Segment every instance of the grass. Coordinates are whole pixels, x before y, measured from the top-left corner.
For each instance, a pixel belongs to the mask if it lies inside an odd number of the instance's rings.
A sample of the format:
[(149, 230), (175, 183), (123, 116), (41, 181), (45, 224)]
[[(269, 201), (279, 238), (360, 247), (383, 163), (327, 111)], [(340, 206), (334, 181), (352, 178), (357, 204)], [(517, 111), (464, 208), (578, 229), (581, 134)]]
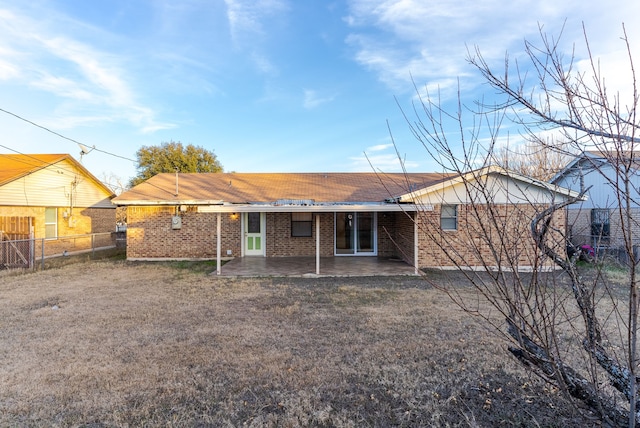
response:
[(329, 427), (446, 426), (565, 427), (595, 425), (590, 415), (525, 373), (508, 355), (503, 342), (449, 302), (448, 298), (418, 278), (275, 278), (234, 280), (206, 274), (216, 268), (208, 263), (131, 263), (115, 259), (71, 264), (39, 272), (0, 278), (0, 426), (238, 426), (273, 427), (324, 426)]
[[(99, 260), (124, 261), (126, 258), (126, 250), (119, 248), (111, 248), (109, 249), (102, 249), (94, 251), (88, 251), (83, 253), (66, 256), (52, 257), (45, 259), (44, 264), (44, 269), (60, 268), (60, 267), (72, 264), (81, 263), (85, 263), (91, 261)], [(36, 258), (36, 269), (42, 269), (42, 263), (41, 259)]]

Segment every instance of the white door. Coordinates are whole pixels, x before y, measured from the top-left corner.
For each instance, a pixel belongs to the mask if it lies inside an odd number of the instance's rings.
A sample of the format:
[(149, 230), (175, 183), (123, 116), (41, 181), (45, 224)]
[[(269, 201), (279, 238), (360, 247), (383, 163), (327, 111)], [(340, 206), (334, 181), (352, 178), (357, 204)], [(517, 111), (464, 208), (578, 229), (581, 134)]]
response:
[(250, 212), (244, 214), (244, 238), (245, 256), (264, 256), (264, 229), (265, 217), (264, 213), (254, 212)]

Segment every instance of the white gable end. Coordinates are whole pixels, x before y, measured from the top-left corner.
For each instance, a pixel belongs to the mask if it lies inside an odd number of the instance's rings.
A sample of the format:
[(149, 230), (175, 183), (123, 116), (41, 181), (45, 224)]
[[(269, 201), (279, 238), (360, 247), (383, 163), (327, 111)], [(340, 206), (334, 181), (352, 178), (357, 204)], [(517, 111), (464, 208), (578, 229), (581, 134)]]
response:
[(95, 182), (80, 171), (71, 163), (64, 161), (42, 169), (6, 184), (0, 188), (0, 205), (9, 206), (63, 206), (105, 208), (114, 208), (110, 200), (110, 195), (95, 184)]
[(429, 205), (442, 204), (464, 204), (473, 203), (484, 204), (488, 203), (499, 204), (548, 204), (566, 200), (566, 196), (548, 188), (542, 187), (534, 183), (518, 180), (514, 178), (498, 174), (490, 174), (479, 177), (476, 181), (468, 181), (464, 183), (460, 181), (443, 183), (440, 188), (433, 186), (429, 191), (419, 195), (414, 199), (417, 204)]

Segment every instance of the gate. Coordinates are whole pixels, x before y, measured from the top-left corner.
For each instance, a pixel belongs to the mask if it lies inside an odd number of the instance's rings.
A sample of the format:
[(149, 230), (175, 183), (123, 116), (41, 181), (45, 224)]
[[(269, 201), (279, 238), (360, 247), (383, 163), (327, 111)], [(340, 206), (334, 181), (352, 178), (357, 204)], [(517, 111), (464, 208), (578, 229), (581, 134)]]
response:
[(0, 217), (0, 269), (25, 268), (30, 268), (34, 259), (34, 242), (31, 238), (31, 234), (33, 221), (33, 217), (23, 217), (14, 216), (10, 217)]

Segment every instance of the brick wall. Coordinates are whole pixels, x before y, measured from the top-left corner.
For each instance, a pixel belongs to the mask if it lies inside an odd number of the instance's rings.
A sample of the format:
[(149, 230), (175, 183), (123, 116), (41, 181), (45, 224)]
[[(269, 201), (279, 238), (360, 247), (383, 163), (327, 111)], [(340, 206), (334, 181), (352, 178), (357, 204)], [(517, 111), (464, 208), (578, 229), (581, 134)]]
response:
[[(543, 208), (523, 205), (482, 206), (458, 205), (458, 228), (454, 231), (441, 231), (440, 226), (440, 206), (435, 206), (433, 210), (419, 212), (417, 216), (419, 235), (419, 267), (440, 267), (496, 265), (511, 266), (533, 266), (539, 251), (530, 235), (530, 222), (537, 211)], [(175, 212), (175, 207), (128, 207), (127, 258), (166, 258), (170, 259), (193, 258), (211, 259), (216, 257), (216, 213), (198, 213), (195, 209), (180, 213), (182, 224), (181, 230), (172, 230), (171, 220)], [(378, 254), (382, 257), (399, 257), (411, 265), (414, 260), (414, 213), (395, 212), (378, 214)], [(314, 256), (316, 248), (315, 214), (311, 237), (291, 237), (291, 213), (267, 213), (266, 218), (266, 256), (271, 257)], [(241, 252), (241, 215), (234, 219), (230, 214), (222, 214), (222, 257), (238, 257)], [(320, 213), (321, 227), (321, 256), (334, 256), (334, 213)], [(565, 243), (557, 232), (550, 239), (556, 246), (557, 252), (564, 253)], [(565, 217), (563, 212), (557, 214), (552, 225), (562, 231), (565, 227)]]
[(387, 213), (377, 213), (377, 245), (378, 255), (381, 257), (395, 257), (398, 253), (395, 242), (396, 213), (391, 212)]
[[(291, 237), (291, 213), (268, 213), (266, 220), (266, 257), (315, 256), (316, 237), (315, 222), (315, 215), (321, 216), (321, 243), (320, 256), (325, 257), (330, 257), (334, 255), (334, 229), (335, 213), (314, 214), (312, 237)], [(389, 213), (377, 213), (377, 241), (378, 257), (397, 257), (405, 259), (405, 254), (413, 264), (413, 223), (406, 213), (389, 212)]]
[[(539, 251), (530, 233), (530, 224), (535, 214), (546, 207), (525, 205), (502, 205), (486, 206), (458, 205), (458, 227), (456, 231), (440, 230), (440, 206), (435, 206), (433, 210), (420, 212), (418, 217), (419, 237), (419, 267), (453, 267), (457, 266), (470, 267), (491, 266), (518, 267), (531, 267), (539, 263)], [(551, 225), (558, 231), (549, 234), (548, 241), (558, 253), (565, 254), (565, 240), (561, 233), (565, 229), (566, 219), (565, 212), (557, 212)]]
[[(216, 214), (208, 213), (186, 212), (180, 213), (183, 227), (179, 230), (171, 230), (171, 219), (175, 212), (175, 207), (129, 207), (127, 211), (128, 224), (127, 235), (127, 255), (129, 259), (146, 258), (215, 258), (216, 245), (215, 241), (216, 221)], [(266, 257), (315, 256), (316, 246), (316, 216), (320, 216), (320, 256), (329, 257), (334, 256), (334, 213), (314, 213), (311, 237), (291, 237), (291, 213), (266, 213), (265, 247)], [(413, 264), (413, 223), (406, 213), (386, 213), (378, 215), (378, 254), (382, 257), (400, 257)], [(231, 250), (231, 257), (238, 257), (241, 253), (241, 216), (233, 220), (229, 214), (223, 214), (222, 223), (222, 257), (229, 257), (226, 250)]]
[[(132, 259), (158, 258), (177, 259), (212, 259), (217, 257), (216, 229), (217, 225), (216, 213), (198, 213), (196, 209), (190, 209), (185, 212), (178, 212), (181, 219), (181, 228), (177, 230), (172, 229), (172, 217), (176, 214), (175, 207), (127, 207), (127, 258)], [(240, 217), (232, 218), (231, 214), (224, 213), (221, 219), (221, 258), (239, 256), (241, 251), (240, 232)], [(226, 253), (230, 250), (231, 254)]]
[(415, 262), (414, 228), (415, 213), (405, 212), (394, 213), (396, 217), (395, 240), (397, 244), (396, 249), (396, 256), (413, 266)]
[(312, 233), (312, 237), (291, 237), (291, 213), (267, 213), (266, 218), (266, 255), (269, 257), (316, 256), (316, 216), (320, 216), (320, 256), (332, 256), (334, 249), (333, 237), (334, 233), (333, 223), (334, 219), (333, 213), (321, 213), (313, 215)]
[[(44, 240), (44, 256), (61, 254), (66, 251), (70, 252), (81, 251), (91, 249), (92, 245), (96, 247), (105, 247), (115, 245), (115, 235), (115, 208), (74, 208), (71, 213), (68, 207), (57, 207), (57, 238)], [(45, 207), (6, 207), (0, 207), (0, 217), (18, 216), (23, 217), (31, 217), (34, 234), (34, 238), (36, 238), (35, 253), (38, 257), (43, 253), (42, 246), (42, 240), (45, 236)], [(108, 233), (113, 232), (108, 235), (100, 235), (93, 238), (89, 236), (77, 236), (95, 233)]]
[[(585, 244), (597, 247), (608, 247), (613, 249), (617, 249), (624, 246), (623, 229), (620, 218), (620, 210), (614, 208), (610, 210), (610, 234), (608, 239), (599, 239), (591, 236), (591, 209), (571, 209), (567, 210), (567, 216), (568, 232), (574, 245), (581, 245)], [(640, 244), (640, 208), (634, 208), (630, 210), (632, 218), (635, 219), (631, 224), (631, 233), (634, 238), (632, 243), (636, 245)], [(623, 216), (626, 217), (626, 210), (623, 210)]]
[(116, 221), (116, 209), (83, 208), (74, 210), (74, 217), (77, 217), (79, 212), (81, 220), (86, 222), (86, 229), (91, 231), (83, 233), (96, 233), (111, 232), (115, 231)]
[[(59, 207), (57, 211), (57, 228), (59, 237), (95, 233), (110, 232), (115, 231), (115, 206), (113, 209), (103, 208), (74, 208), (72, 215), (69, 219), (69, 211), (68, 207)], [(0, 216), (5, 217), (13, 216), (32, 217), (34, 229), (35, 238), (45, 238), (45, 207), (0, 207)], [(65, 218), (65, 211), (67, 215)]]

